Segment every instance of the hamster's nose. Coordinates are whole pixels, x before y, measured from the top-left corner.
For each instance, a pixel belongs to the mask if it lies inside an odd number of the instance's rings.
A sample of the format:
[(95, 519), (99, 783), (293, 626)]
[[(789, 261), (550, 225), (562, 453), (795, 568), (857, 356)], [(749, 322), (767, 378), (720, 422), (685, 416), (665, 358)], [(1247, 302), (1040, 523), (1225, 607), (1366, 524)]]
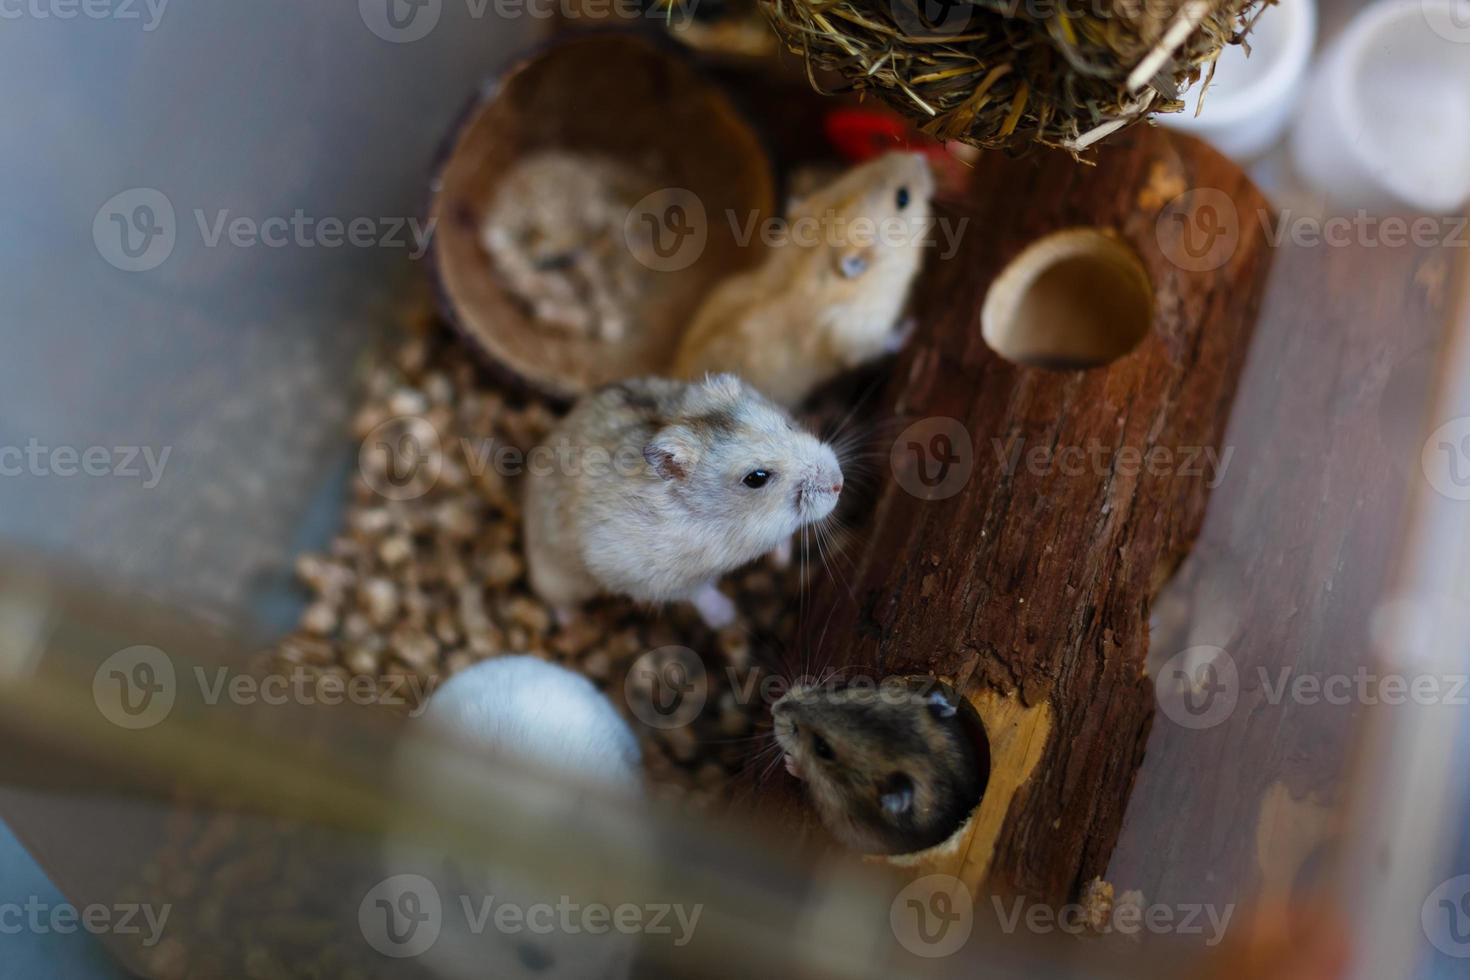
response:
[(831, 485), (831, 490), (834, 495), (840, 494), (843, 488), (844, 484), (842, 480), (838, 479)]

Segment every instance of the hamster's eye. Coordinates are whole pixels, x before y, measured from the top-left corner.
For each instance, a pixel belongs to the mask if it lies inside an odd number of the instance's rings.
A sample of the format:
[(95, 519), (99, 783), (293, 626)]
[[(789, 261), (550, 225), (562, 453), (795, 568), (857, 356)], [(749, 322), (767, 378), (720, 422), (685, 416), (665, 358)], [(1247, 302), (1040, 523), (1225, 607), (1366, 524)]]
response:
[(764, 486), (769, 482), (771, 475), (768, 471), (762, 469), (758, 469), (749, 473), (743, 478), (742, 483), (746, 486), (753, 489), (758, 489)]
[(896, 203), (899, 210), (905, 209), (910, 204), (910, 194), (909, 189), (905, 186), (900, 186), (896, 193)]
[(830, 745), (819, 735), (813, 735), (812, 746), (814, 753), (821, 759), (831, 761), (834, 757), (834, 753)]

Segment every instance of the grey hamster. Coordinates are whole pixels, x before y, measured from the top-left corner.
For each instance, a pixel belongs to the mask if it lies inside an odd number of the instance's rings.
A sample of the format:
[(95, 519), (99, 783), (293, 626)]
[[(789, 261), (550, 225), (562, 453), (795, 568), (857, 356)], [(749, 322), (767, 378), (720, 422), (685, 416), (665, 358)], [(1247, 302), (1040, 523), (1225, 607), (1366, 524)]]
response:
[(839, 841), (864, 853), (907, 853), (933, 846), (950, 836), (979, 802), (988, 778), (988, 753), (961, 716), (959, 695), (932, 679), (889, 679), (880, 684), (850, 682), (843, 686), (794, 686), (772, 707), (776, 739), (785, 752), (787, 769), (802, 781), (823, 822)]
[(801, 527), (827, 517), (843, 489), (842, 470), (832, 449), (796, 424), (789, 414), (733, 375), (724, 374), (689, 382), (647, 377), (609, 385), (583, 398), (547, 438), (545, 459), (531, 468), (524, 505), (528, 574), (534, 591), (562, 611), (602, 593), (624, 595), (643, 602), (692, 601), (713, 627), (734, 621), (734, 605), (713, 585), (720, 576), (777, 548)]
[(846, 370), (875, 360), (903, 344), (899, 323), (913, 279), (919, 270), (932, 219), (930, 201), (935, 183), (927, 160), (917, 153), (891, 153), (858, 167), (796, 205), (789, 218), (789, 239), (776, 245), (758, 268), (729, 277), (709, 295), (683, 339), (674, 361), (674, 376), (692, 378), (709, 371), (732, 371), (781, 404), (794, 408), (819, 385)]

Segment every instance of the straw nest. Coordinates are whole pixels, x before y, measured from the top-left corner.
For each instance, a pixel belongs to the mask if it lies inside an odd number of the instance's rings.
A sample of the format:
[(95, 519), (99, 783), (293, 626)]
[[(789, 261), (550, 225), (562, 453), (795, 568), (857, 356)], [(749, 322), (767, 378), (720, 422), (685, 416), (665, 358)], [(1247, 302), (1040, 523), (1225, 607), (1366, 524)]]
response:
[(1179, 93), (1213, 72), (1214, 62), (1226, 43), (1241, 43), (1265, 0), (918, 0), (761, 0), (777, 32), (794, 52), (804, 55), (813, 85), (821, 89), (815, 70), (836, 73), (857, 91), (872, 92), (937, 137), (989, 148), (1045, 144), (1077, 152), (1154, 112), (1177, 112), (1185, 107)]

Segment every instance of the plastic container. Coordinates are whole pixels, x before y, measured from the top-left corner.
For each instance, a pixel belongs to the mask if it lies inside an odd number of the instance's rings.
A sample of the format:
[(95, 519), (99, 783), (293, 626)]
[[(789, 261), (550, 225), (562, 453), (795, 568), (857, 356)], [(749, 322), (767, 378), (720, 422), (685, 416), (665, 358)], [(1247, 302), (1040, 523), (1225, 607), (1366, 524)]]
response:
[(1470, 34), (1469, 7), (1460, 0), (1390, 0), (1365, 9), (1328, 48), (1302, 101), (1290, 142), (1291, 155), (1299, 177), (1334, 206), (1380, 211), (1406, 209), (1435, 214), (1452, 213), (1470, 198)]
[[(1221, 54), (1210, 86), (1203, 94), (1198, 87), (1189, 94), (1184, 112), (1156, 116), (1160, 125), (1199, 136), (1239, 162), (1258, 157), (1276, 142), (1288, 124), (1310, 62), (1317, 34), (1317, 0), (1282, 0), (1261, 15), (1249, 37), (1249, 56), (1243, 46), (1228, 44)], [(1195, 115), (1201, 96), (1205, 102), (1202, 113)]]

